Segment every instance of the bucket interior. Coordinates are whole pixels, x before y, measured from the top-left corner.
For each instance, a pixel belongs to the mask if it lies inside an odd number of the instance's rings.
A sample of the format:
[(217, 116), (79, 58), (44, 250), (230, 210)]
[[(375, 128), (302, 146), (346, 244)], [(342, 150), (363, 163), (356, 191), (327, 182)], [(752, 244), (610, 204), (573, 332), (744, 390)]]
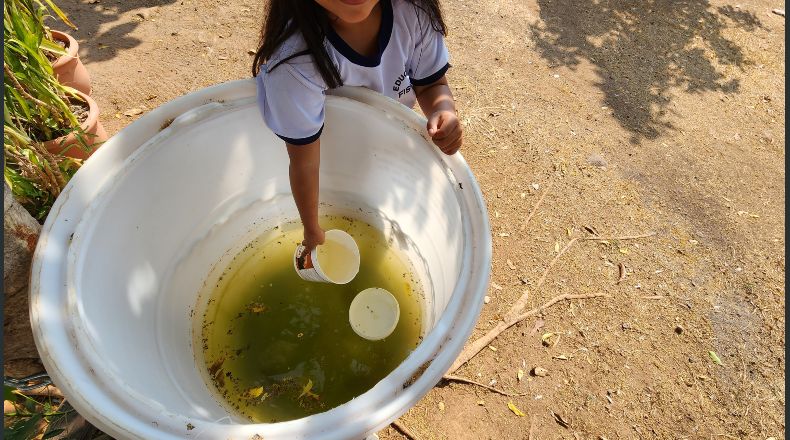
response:
[[(203, 378), (193, 342), (193, 325), (201, 320), (204, 287), (235, 254), (255, 237), (276, 226), (298, 227), (298, 214), (290, 192), (287, 154), (283, 143), (266, 128), (252, 99), (232, 105), (221, 105), (188, 123), (172, 123), (127, 158), (123, 167), (90, 203), (73, 237), (67, 264), (71, 308), (79, 315), (78, 326), (92, 356), (87, 362), (97, 365), (127, 393), (159, 411), (211, 422), (246, 423), (230, 414), (219, 404)], [(415, 131), (385, 113), (372, 113), (368, 107), (342, 97), (327, 100), (326, 126), (321, 139), (320, 214), (343, 214), (366, 222), (379, 229), (409, 259), (424, 290), (423, 330), (427, 334), (439, 320), (448, 304), (461, 271), (464, 246), (461, 205), (456, 190), (458, 184), (443, 162), (442, 156)]]

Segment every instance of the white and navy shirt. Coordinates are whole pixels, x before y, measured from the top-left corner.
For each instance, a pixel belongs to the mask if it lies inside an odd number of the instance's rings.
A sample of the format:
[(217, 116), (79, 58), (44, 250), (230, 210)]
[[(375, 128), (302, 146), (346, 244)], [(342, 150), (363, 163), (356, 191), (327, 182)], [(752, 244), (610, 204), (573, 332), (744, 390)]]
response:
[[(449, 56), (442, 34), (434, 29), (427, 13), (406, 0), (381, 0), (382, 16), (378, 40), (379, 51), (373, 56), (361, 55), (352, 49), (333, 29), (329, 29), (324, 45), (330, 58), (338, 69), (343, 85), (365, 87), (390, 97), (409, 107), (414, 107), (416, 99), (413, 87), (431, 84), (442, 77), (449, 67)], [(306, 44), (298, 31), (282, 44), (268, 62), (262, 66), (257, 78), (258, 104), (265, 123), (275, 134), (288, 143), (296, 145), (309, 144), (320, 137), (324, 122), (325, 92), (328, 88), (309, 54), (293, 56), (306, 50)]]

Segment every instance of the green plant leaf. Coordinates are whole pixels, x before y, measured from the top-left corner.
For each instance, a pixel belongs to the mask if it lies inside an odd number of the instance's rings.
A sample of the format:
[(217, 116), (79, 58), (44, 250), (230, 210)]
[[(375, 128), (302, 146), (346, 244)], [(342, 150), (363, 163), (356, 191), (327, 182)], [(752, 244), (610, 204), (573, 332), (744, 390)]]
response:
[(12, 387), (7, 385), (4, 385), (4, 400), (13, 401), (15, 400), (15, 388)]
[(40, 414), (34, 414), (25, 420), (23, 419), (17, 422), (8, 429), (4, 429), (4, 438), (14, 440), (27, 440), (34, 437), (38, 423), (42, 420), (43, 416)]
[(51, 0), (45, 0), (47, 4), (57, 15), (61, 20), (73, 29), (77, 29), (76, 25), (71, 22), (63, 11)]
[(45, 440), (56, 436), (60, 434), (66, 430), (64, 429), (58, 429), (47, 432), (42, 438), (42, 440)]
[(709, 351), (708, 354), (712, 361), (717, 364), (723, 366), (723, 364), (717, 354), (713, 351)]

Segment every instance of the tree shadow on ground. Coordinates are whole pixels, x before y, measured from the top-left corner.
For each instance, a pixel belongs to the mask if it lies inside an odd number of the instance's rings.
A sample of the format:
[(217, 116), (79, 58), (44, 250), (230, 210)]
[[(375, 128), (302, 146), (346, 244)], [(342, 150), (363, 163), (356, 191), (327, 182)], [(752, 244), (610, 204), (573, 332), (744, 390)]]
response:
[(648, 0), (644, 1), (610, 0), (538, 0), (541, 20), (530, 27), (538, 52), (554, 67), (563, 66), (575, 70), (583, 59), (593, 64), (600, 80), (596, 85), (605, 95), (605, 105), (612, 109), (613, 115), (623, 127), (632, 133), (631, 142), (636, 143), (643, 139), (654, 139), (673, 127), (667, 116), (671, 112), (671, 89), (682, 88), (688, 93), (715, 91), (731, 94), (740, 92), (740, 81), (726, 73), (730, 66), (741, 70), (749, 62), (738, 45), (724, 36), (726, 29), (733, 26), (751, 31), (764, 27), (753, 13), (731, 6), (713, 8), (707, 0)]
[[(79, 29), (66, 31), (79, 40), (87, 40), (87, 44), (81, 44), (81, 57), (85, 63), (109, 60), (117, 56), (120, 51), (133, 48), (140, 45), (142, 41), (130, 35), (140, 24), (143, 20), (143, 16), (126, 17), (125, 14), (131, 11), (136, 11), (147, 16), (156, 7), (173, 3), (177, 0), (83, 0), (71, 2), (63, 2), (59, 5)], [(53, 28), (62, 29), (67, 27), (59, 21), (55, 24), (49, 23)]]

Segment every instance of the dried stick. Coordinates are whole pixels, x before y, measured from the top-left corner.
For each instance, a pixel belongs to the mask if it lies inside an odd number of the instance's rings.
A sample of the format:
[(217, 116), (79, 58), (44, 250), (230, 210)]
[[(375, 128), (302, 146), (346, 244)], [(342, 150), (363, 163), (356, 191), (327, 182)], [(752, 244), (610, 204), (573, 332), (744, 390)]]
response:
[(29, 94), (25, 88), (21, 85), (16, 77), (7, 64), (4, 63), (4, 71), (6, 75), (10, 78), (13, 84), (15, 89), (26, 98), (34, 103), (39, 106), (48, 108), (52, 109), (55, 108), (43, 102)]
[(15, 160), (24, 176), (36, 180), (42, 184), (44, 190), (56, 197), (58, 193), (56, 186), (56, 182), (51, 180), (49, 176), (39, 167), (31, 163), (23, 156), (19, 153), (8, 150), (7, 151)]
[(27, 396), (36, 396), (53, 398), (64, 399), (62, 392), (58, 388), (53, 385), (44, 385), (39, 387), (24, 391), (23, 394)]
[(392, 426), (407, 438), (411, 440), (418, 440), (416, 436), (408, 429), (401, 423), (397, 420), (396, 420), (391, 423)]
[(64, 188), (67, 184), (66, 180), (61, 171), (59, 167), (57, 159), (54, 156), (44, 145), (40, 143), (34, 142), (35, 146), (42, 156), (44, 156), (45, 160), (50, 166), (58, 184), (60, 189)]
[(52, 195), (56, 198), (60, 193), (61, 189), (65, 187), (66, 183), (52, 155), (47, 151), (45, 155), (46, 148), (42, 145), (34, 141), (31, 146), (38, 154), (41, 160), (41, 168), (53, 184), (52, 186), (54, 191)]
[(535, 419), (535, 415), (531, 416), (530, 427), (528, 434), (528, 440), (535, 440), (534, 434), (534, 430), (535, 424), (534, 426)]
[[(502, 320), (497, 325), (464, 349), (449, 369), (447, 374), (451, 374), (457, 370), (461, 366), (478, 353), (499, 335), (503, 331), (519, 321), (513, 320), (526, 306), (528, 298), (528, 291), (526, 291), (513, 305)], [(575, 238), (566, 244), (566, 245), (551, 261), (536, 284), (535, 289), (539, 289), (545, 281), (550, 270), (564, 253), (579, 239)]]
[[(565, 294), (557, 296), (541, 306), (525, 313), (521, 313), (525, 307), (528, 299), (528, 291), (526, 291), (513, 305), (501, 321), (484, 335), (465, 348), (451, 366), (446, 374), (452, 374), (459, 368), (492, 342), (503, 331), (528, 317), (536, 314), (553, 305), (557, 302), (576, 299), (585, 299), (610, 296), (602, 293), (584, 294)], [(539, 289), (545, 281), (549, 272), (559, 259), (563, 255), (579, 240), (626, 240), (642, 238), (653, 236), (655, 232), (631, 236), (609, 237), (577, 237), (570, 240), (551, 261), (536, 284), (535, 289)]]
[(620, 236), (608, 237), (592, 236), (580, 238), (583, 240), (592, 240), (603, 241), (607, 240), (616, 241), (631, 240), (644, 238), (651, 237), (657, 234), (654, 232), (650, 232), (648, 233), (630, 236)]
[(502, 395), (510, 397), (514, 397), (523, 396), (527, 393), (509, 393), (481, 383), (476, 381), (459, 376), (451, 375), (447, 374), (442, 377), (444, 380), (453, 381), (471, 384), (476, 385)]
[(522, 225), (522, 230), (526, 228), (532, 218), (537, 211), (540, 206), (545, 198), (552, 188), (555, 182), (556, 181), (552, 181), (546, 188), (544, 192), (536, 203), (527, 217), (523, 226)]
[(507, 322), (508, 326), (509, 327), (530, 316), (538, 314), (547, 308), (561, 301), (567, 301), (577, 299), (606, 298), (611, 298), (611, 295), (600, 293), (593, 293), (589, 294), (564, 294), (556, 296), (541, 306), (524, 313), (515, 317), (510, 321)]

